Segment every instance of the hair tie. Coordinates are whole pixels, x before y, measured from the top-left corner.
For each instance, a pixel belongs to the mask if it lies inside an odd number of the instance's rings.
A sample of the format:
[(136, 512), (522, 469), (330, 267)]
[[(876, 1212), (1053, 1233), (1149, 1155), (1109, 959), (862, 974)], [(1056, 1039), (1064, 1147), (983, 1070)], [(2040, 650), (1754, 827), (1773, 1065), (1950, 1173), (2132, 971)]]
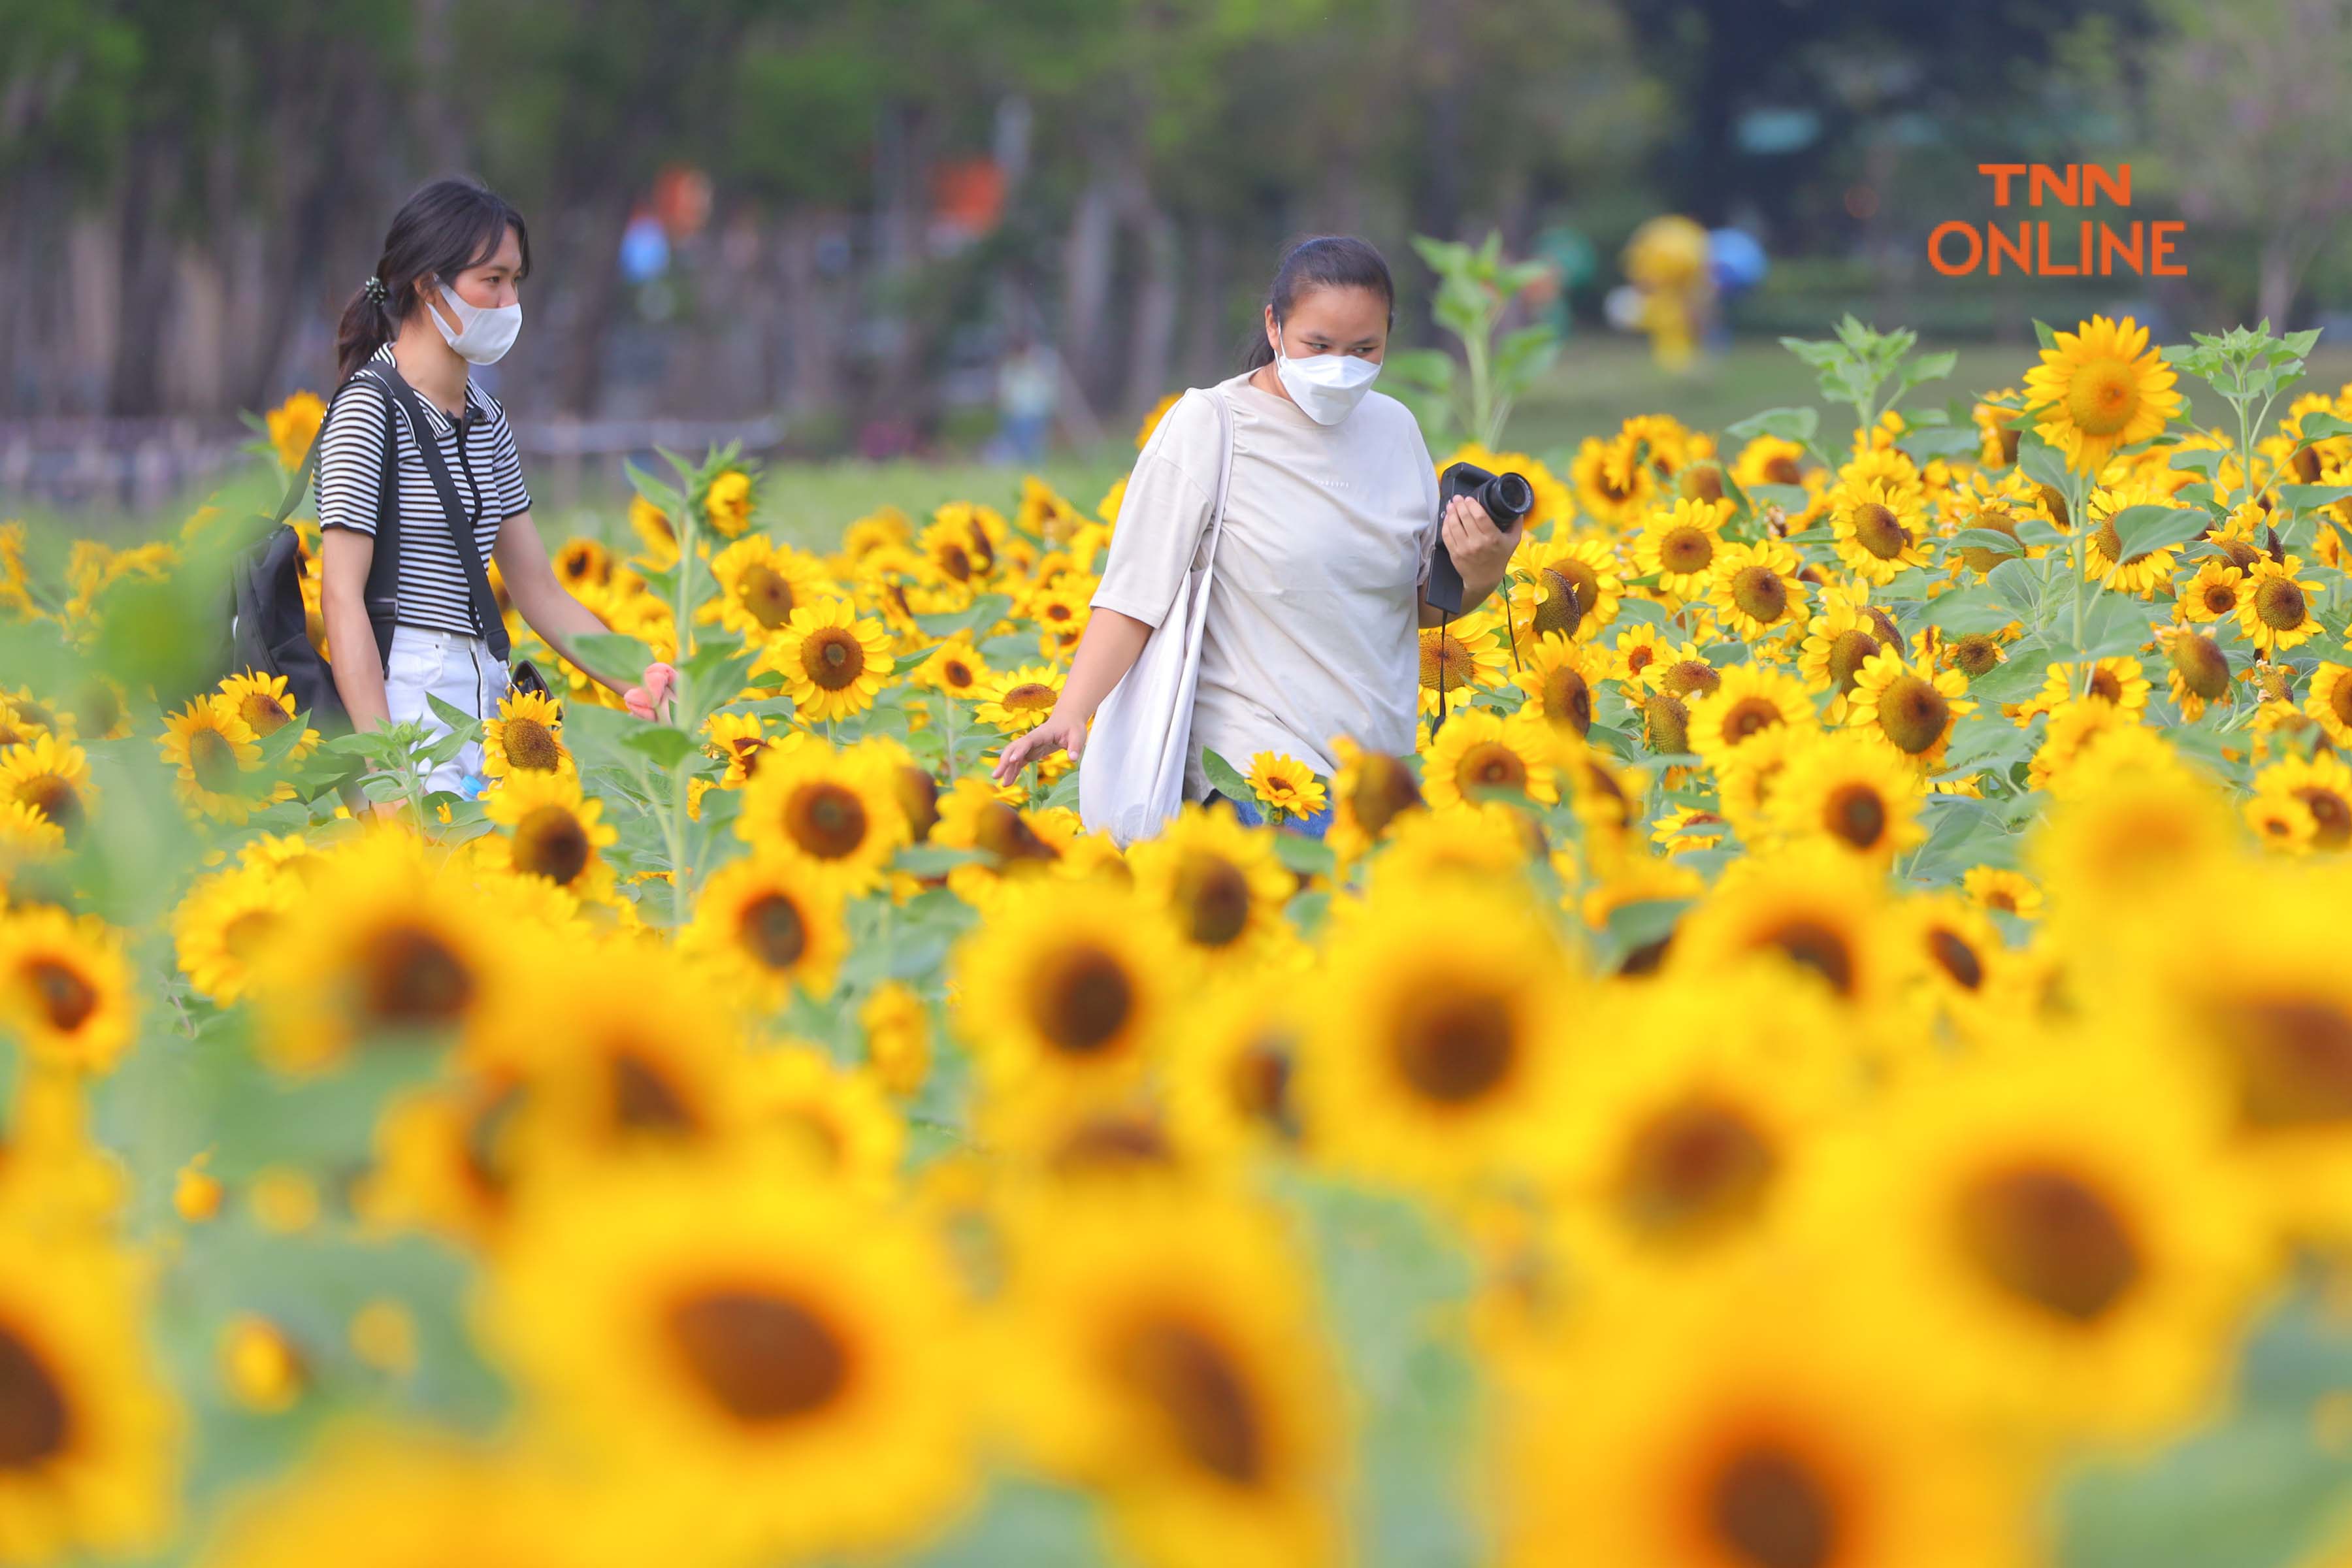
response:
[(363, 283), (363, 291), (371, 301), (380, 305), (383, 303), (388, 297), (388, 290), (379, 276), (370, 275)]

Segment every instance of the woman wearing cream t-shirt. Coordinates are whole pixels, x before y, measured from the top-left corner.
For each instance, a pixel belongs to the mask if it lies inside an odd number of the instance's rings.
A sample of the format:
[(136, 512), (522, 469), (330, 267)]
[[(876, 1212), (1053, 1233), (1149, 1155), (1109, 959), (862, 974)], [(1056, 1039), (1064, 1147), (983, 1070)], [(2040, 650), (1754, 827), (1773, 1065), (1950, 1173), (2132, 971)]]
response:
[[(1231, 405), (1234, 457), (1206, 616), (1184, 796), (1209, 797), (1198, 755), (1205, 746), (1244, 770), (1260, 751), (1292, 756), (1327, 775), (1336, 769), (1332, 741), (1345, 735), (1367, 749), (1402, 755), (1415, 747), (1420, 627), (1439, 623), (1422, 594), (1440, 531), (1465, 582), (1465, 610), (1499, 584), (1519, 533), (1500, 531), (1475, 501), (1458, 497), (1440, 521), (1434, 467), (1412, 414), (1396, 400), (1370, 391), (1393, 320), (1394, 287), (1380, 252), (1360, 239), (1328, 237), (1303, 241), (1286, 256), (1272, 284), (1248, 370), (1210, 390), (1188, 393), (1163, 418), (1139, 457), (1123, 498), (1091, 617), (1054, 711), (1040, 726), (1006, 745), (994, 773), (1002, 783), (1056, 747), (1081, 755), (1088, 721), (1172, 608), (1213, 509), (1222, 452), (1214, 395)], [(1260, 819), (1254, 802), (1234, 802), (1244, 821)]]

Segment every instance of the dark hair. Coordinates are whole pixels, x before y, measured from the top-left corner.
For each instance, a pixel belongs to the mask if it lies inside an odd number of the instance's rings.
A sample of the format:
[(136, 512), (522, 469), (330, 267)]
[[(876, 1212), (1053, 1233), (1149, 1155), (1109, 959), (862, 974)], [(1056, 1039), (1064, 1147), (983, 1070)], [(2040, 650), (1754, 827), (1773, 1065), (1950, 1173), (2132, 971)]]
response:
[[(1393, 327), (1395, 294), (1390, 269), (1379, 249), (1365, 240), (1349, 236), (1315, 236), (1297, 242), (1284, 254), (1265, 299), (1278, 324), (1286, 319), (1300, 295), (1323, 289), (1360, 288), (1378, 293), (1387, 304), (1390, 325)], [(1254, 323), (1244, 347), (1244, 371), (1253, 371), (1273, 362), (1275, 356), (1261, 318)]]
[(515, 231), (522, 258), (517, 279), (529, 275), (531, 252), (525, 221), (515, 208), (476, 180), (443, 177), (417, 189), (395, 214), (370, 279), (355, 291), (341, 314), (338, 333), (339, 381), (347, 379), (378, 350), (421, 303), (416, 285), (426, 277), (452, 280), (463, 270), (488, 263), (496, 254), (509, 227)]

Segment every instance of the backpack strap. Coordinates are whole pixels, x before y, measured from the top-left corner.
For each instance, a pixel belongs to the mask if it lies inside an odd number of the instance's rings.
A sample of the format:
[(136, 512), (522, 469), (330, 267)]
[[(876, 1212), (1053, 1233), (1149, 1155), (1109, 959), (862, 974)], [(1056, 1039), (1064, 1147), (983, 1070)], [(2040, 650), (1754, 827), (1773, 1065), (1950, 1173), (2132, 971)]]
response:
[[(387, 661), (396, 616), (399, 542), (396, 435), (394, 427), (392, 401), (387, 391), (382, 459), (379, 469), (375, 530), (370, 569), (362, 597), (375, 636), (380, 659)], [(284, 526), (314, 481), (318, 461), (335, 409), (365, 370), (364, 366), (343, 383), (331, 398), (314, 438), (293, 474), (284, 496), (269, 523), (270, 528)]]
[[(357, 374), (370, 375), (384, 385), (406, 419), (443, 509), (449, 533), (468, 585), (472, 621), (492, 653), (502, 663), (509, 658), (509, 641), (489, 585), (471, 521), (467, 517), (415, 392), (392, 363), (373, 362)], [(464, 424), (459, 424), (459, 440), (464, 440)]]

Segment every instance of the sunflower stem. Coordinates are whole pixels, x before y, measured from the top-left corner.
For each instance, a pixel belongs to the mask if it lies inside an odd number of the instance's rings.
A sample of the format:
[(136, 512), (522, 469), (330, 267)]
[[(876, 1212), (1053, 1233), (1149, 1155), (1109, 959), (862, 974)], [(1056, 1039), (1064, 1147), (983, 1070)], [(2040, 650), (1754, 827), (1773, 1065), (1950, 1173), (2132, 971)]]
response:
[(2087, 485), (2084, 477), (2070, 472), (2068, 502), (2071, 524), (2070, 556), (2072, 570), (2072, 639), (2077, 665), (2074, 675), (2078, 685), (2077, 697), (2089, 695), (2093, 671), (2086, 651), (2085, 624), (2088, 521), (2086, 511)]

